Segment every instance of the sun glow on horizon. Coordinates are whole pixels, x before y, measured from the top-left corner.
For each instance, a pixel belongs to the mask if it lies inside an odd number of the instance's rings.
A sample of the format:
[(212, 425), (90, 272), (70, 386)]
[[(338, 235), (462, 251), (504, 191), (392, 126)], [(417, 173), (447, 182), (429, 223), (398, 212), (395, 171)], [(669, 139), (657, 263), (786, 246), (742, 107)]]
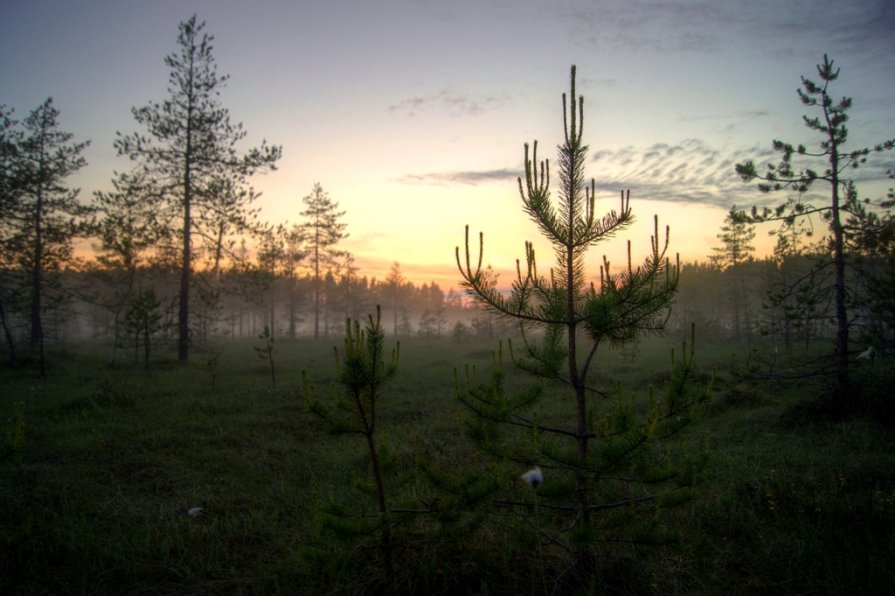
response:
[[(478, 259), (478, 234), (484, 234), (483, 265), (491, 267), (499, 276), (501, 286), (509, 287), (515, 277), (516, 259), (524, 260), (524, 243), (531, 240), (535, 248), (539, 271), (545, 275), (554, 264), (553, 249), (523, 211), (515, 180), (482, 184), (409, 184), (391, 180), (362, 195), (357, 187), (336, 185), (323, 188), (345, 213), (342, 221), (346, 223), (348, 236), (337, 247), (352, 254), (357, 276), (384, 281), (394, 263), (399, 263), (403, 277), (415, 285), (435, 283), (445, 291), (460, 289), (462, 278), (455, 261), (455, 250), (459, 247), (461, 261), (465, 260), (464, 229), (469, 226), (471, 259)], [(648, 254), (654, 229), (654, 215), (658, 216), (660, 243), (664, 243), (666, 225), (671, 229), (667, 256), (673, 262), (679, 254), (681, 264), (705, 262), (719, 243), (717, 237), (727, 211), (721, 207), (704, 204), (682, 204), (638, 198), (632, 192), (630, 206), (634, 215), (634, 224), (590, 248), (586, 258), (588, 279), (597, 279), (605, 255), (615, 273), (626, 266), (629, 240), (634, 265), (639, 265)], [(265, 199), (285, 191), (264, 184), (273, 177), (266, 176), (255, 179), (264, 193), (260, 202), (263, 220), (274, 225), (300, 223), (301, 197), (308, 193), (310, 188), (301, 193), (291, 192), (288, 208)], [(773, 250), (773, 240), (763, 227), (757, 227), (754, 241), (756, 258), (767, 256)], [(597, 218), (619, 207), (618, 195), (599, 191), (596, 204)], [(90, 259), (95, 241), (79, 244), (77, 256)], [(255, 254), (256, 245), (249, 240), (250, 257)]]
[[(263, 140), (284, 147), (276, 170), (252, 177), (247, 183), (262, 194), (256, 204), (262, 221), (271, 225), (300, 223), (303, 198), (317, 181), (344, 212), (348, 236), (338, 247), (353, 254), (359, 275), (383, 280), (395, 261), (413, 284), (437, 283), (445, 290), (461, 284), (454, 257), (468, 224), (476, 252), (478, 232), (485, 233), (484, 261), (509, 285), (527, 240), (534, 242), (541, 272), (547, 272), (555, 256), (522, 210), (515, 177), (523, 174), (523, 143), (540, 142), (539, 159), (555, 159), (555, 145), (562, 139), (562, 94), (568, 91), (569, 64), (576, 64), (585, 107), (584, 141), (589, 147), (586, 176), (597, 184), (597, 217), (618, 206), (618, 192), (630, 188), (635, 224), (590, 249), (587, 258), (588, 275), (597, 278), (604, 254), (615, 268), (625, 265), (629, 239), (635, 265), (649, 253), (654, 213), (659, 217), (660, 235), (670, 226), (669, 258), (702, 263), (711, 255), (728, 209), (761, 205), (769, 199), (735, 176), (735, 162), (767, 159), (773, 136), (810, 144), (801, 117), (807, 111), (794, 93), (801, 75), (811, 77), (819, 57), (815, 38), (787, 38), (786, 52), (766, 34), (771, 23), (762, 20), (669, 21), (673, 26), (658, 28), (657, 15), (674, 16), (675, 6), (656, 8), (629, 23), (639, 35), (619, 35), (612, 21), (639, 9), (611, 2), (597, 8), (582, 2), (572, 13), (547, 4), (537, 6), (546, 18), (540, 35), (531, 41), (531, 60), (516, 60), (518, 36), (528, 31), (530, 14), (498, 5), (436, 8), (415, 3), (346, 9), (332, 5), (251, 7), (209, 4), (199, 10), (145, 5), (114, 8), (116, 27), (99, 26), (99, 6), (60, 6), (58, 11), (41, 11), (25, 2), (10, 7), (13, 18), (6, 21), (10, 87), (6, 100), (24, 117), (36, 99), (56, 94), (62, 114), (62, 128), (91, 143), (87, 167), (69, 180), (87, 204), (95, 190), (109, 190), (112, 175), (133, 165), (113, 151), (114, 132), (140, 131), (129, 110), (165, 98), (168, 72), (163, 58), (174, 50), (178, 20), (195, 11), (215, 38), (215, 58), (221, 73), (232, 77), (222, 89), (221, 102), (246, 127), (245, 150)], [(891, 36), (867, 37), (865, 48), (838, 46), (828, 34), (829, 50), (843, 68), (841, 93), (856, 94), (851, 144), (857, 147), (891, 122), (885, 99), (891, 96), (891, 80), (878, 50)], [(44, 64), (19, 51), (24, 36), (37, 47), (66, 48)], [(754, 241), (756, 258), (769, 255), (775, 241), (758, 225)], [(883, 179), (892, 165), (890, 156), (861, 169)], [(370, 26), (370, 22), (396, 23), (403, 35)], [(343, 41), (322, 54), (312, 51), (335, 36)], [(591, 30), (586, 39), (572, 41), (583, 23)], [(795, 17), (794, 7), (780, 9)]]

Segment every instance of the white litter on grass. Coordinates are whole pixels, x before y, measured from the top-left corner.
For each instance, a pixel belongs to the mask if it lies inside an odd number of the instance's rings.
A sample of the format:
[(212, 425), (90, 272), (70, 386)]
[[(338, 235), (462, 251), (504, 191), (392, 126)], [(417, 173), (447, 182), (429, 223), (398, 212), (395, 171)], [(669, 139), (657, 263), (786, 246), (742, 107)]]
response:
[(190, 508), (187, 512), (187, 515), (191, 517), (197, 517), (202, 515), (204, 511), (203, 512), (203, 508), (199, 507), (192, 507), (194, 508)]
[(859, 360), (870, 360), (871, 362), (875, 359), (876, 355), (876, 351), (874, 347), (870, 346), (869, 348), (858, 355), (857, 358)]
[(520, 476), (521, 479), (532, 487), (537, 488), (543, 481), (543, 474), (540, 468), (536, 466)]

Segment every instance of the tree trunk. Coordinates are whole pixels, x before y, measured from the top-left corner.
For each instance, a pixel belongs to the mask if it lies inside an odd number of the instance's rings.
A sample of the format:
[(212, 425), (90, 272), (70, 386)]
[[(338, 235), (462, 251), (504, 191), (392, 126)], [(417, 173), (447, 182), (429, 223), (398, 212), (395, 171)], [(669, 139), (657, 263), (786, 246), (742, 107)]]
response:
[(150, 354), (151, 348), (151, 342), (150, 329), (148, 323), (145, 326), (143, 333), (144, 333), (144, 369), (148, 371), (149, 369)]
[(183, 188), (183, 244), (182, 267), (180, 285), (178, 329), (178, 359), (185, 363), (189, 357), (190, 340), (189, 313), (191, 270), (191, 231), (192, 183), (193, 137), (195, 124), (194, 119), (194, 105), (193, 66), (191, 62), (188, 75), (189, 79), (187, 87), (190, 91), (188, 98), (186, 130), (186, 141), (184, 153)]
[(323, 333), (325, 338), (328, 338), (329, 324), (329, 312), (328, 305), (329, 301), (328, 298), (330, 293), (327, 289), (326, 295), (326, 299), (323, 300)]
[[(365, 434), (368, 444), (377, 492), (377, 502), (380, 514), (384, 517), (387, 512), (384, 485), (381, 473), (377, 450), (376, 449), (372, 428), (368, 428)], [(384, 562), (386, 569), (390, 574), (394, 572), (391, 548), (391, 542), (390, 531), (388, 525), (384, 525), (382, 531), (381, 549), (383, 554)]]
[(121, 341), (119, 328), (120, 322), (120, 313), (123, 306), (119, 305), (114, 312), (113, 317), (113, 340), (110, 355), (109, 366), (114, 368), (117, 364), (117, 350), (119, 342)]
[(275, 333), (275, 321), (276, 317), (275, 310), (275, 303), (273, 289), (271, 289), (271, 298), (269, 306), (269, 329), (270, 337), (274, 339)]
[(189, 164), (184, 175), (184, 218), (182, 267), (180, 285), (178, 329), (179, 334), (178, 347), (178, 357), (180, 361), (187, 361), (189, 357), (190, 336), (189, 319), (189, 300), (191, 269), (191, 236), (190, 232), (191, 222), (191, 206)]
[(0, 322), (2, 324), (4, 335), (9, 351), (11, 364), (16, 362), (16, 352), (14, 340), (10, 330), (4, 306), (1, 300), (0, 303)]
[[(42, 287), (43, 233), (42, 225), (43, 203), (42, 186), (38, 186), (36, 195), (35, 218), (35, 233), (31, 288), (32, 292), (31, 309), (31, 347), (38, 349), (40, 377), (46, 378), (46, 371), (44, 345), (44, 335), (41, 316), (42, 304)], [(41, 171), (44, 165), (41, 164)]]
[(832, 187), (832, 208), (833, 254), (835, 274), (834, 289), (836, 321), (836, 340), (835, 349), (836, 371), (836, 382), (835, 391), (838, 398), (846, 398), (849, 386), (848, 371), (848, 338), (849, 332), (846, 305), (844, 238), (844, 232), (841, 220), (839, 197), (838, 162), (838, 143), (833, 139), (831, 146), (830, 162), (832, 175), (831, 181)]
[(393, 335), (398, 338), (398, 296), (397, 281), (396, 286), (394, 293), (393, 300), (393, 315), (394, 319), (393, 328)]
[(290, 272), (289, 277), (289, 337), (294, 340), (296, 337), (296, 313), (295, 290), (295, 281), (294, 274)]
[(319, 231), (315, 231), (314, 260), (314, 338), (316, 341), (319, 337), (320, 296), (320, 274), (319, 235)]

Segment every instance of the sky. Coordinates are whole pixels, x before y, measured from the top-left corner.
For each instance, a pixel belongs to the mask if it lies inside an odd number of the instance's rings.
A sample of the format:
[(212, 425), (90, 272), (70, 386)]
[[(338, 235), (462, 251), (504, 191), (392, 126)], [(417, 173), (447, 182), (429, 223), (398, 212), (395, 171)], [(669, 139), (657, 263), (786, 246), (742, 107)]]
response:
[[(561, 93), (568, 93), (570, 65), (577, 65), (577, 92), (584, 96), (584, 141), (590, 146), (586, 174), (596, 182), (598, 214), (618, 207), (619, 192), (629, 189), (636, 224), (592, 249), (587, 264), (595, 276), (604, 255), (621, 265), (630, 239), (635, 261), (648, 254), (654, 214), (671, 229), (670, 250), (686, 262), (706, 260), (729, 208), (764, 204), (769, 199), (736, 176), (733, 165), (746, 160), (767, 161), (773, 138), (815, 147), (820, 137), (803, 126), (802, 115), (808, 113), (795, 94), (802, 75), (818, 81), (816, 66), (827, 53), (842, 70), (831, 94), (853, 98), (848, 146), (858, 148), (895, 138), (895, 0), (556, 0), (370, 0), (366, 1), (254, 0), (7, 0), (0, 12), (0, 103), (13, 108), (20, 119), (52, 95), (62, 129), (92, 143), (84, 154), (89, 164), (69, 180), (86, 203), (95, 191), (109, 190), (114, 171), (127, 171), (132, 164), (112, 147), (116, 133), (142, 132), (130, 109), (166, 99), (168, 74), (163, 58), (176, 50), (177, 24), (195, 14), (213, 37), (217, 72), (230, 75), (220, 101), (247, 130), (246, 149), (265, 140), (284, 148), (277, 170), (252, 178), (263, 219), (272, 223), (299, 222), (304, 198), (318, 182), (343, 211), (349, 237), (341, 244), (354, 255), (361, 275), (383, 279), (394, 261), (414, 283), (437, 282), (444, 290), (460, 287), (453, 250), (463, 243), (465, 225), (485, 235), (485, 258), (508, 284), (516, 258), (524, 257), (524, 241), (534, 240), (542, 272), (554, 260), (522, 210), (516, 179), (523, 174), (523, 144), (539, 141), (539, 157), (554, 160), (563, 135)], [(861, 195), (880, 199), (891, 185), (884, 172), (895, 167), (895, 151), (876, 155), (856, 176)], [(763, 225), (754, 240), (760, 255), (774, 246)]]

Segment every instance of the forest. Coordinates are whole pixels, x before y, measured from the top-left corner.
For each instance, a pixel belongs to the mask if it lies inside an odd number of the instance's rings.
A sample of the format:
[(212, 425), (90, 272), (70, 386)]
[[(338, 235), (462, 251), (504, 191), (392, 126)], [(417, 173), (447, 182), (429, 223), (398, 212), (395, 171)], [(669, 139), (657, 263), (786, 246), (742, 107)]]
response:
[[(529, 242), (511, 280), (498, 278), (482, 257), (487, 240), (467, 229), (456, 246), (457, 288), (408, 281), (396, 259), (386, 279), (366, 276), (340, 244), (349, 233), (338, 204), (318, 183), (310, 190), (298, 223), (260, 222), (250, 176), (275, 167), (283, 148), (265, 143), (241, 150), (245, 132), (220, 103), (211, 39), (195, 16), (180, 24), (176, 51), (167, 56), (170, 97), (131, 110), (140, 132), (118, 133), (115, 148), (133, 166), (113, 179), (114, 190), (82, 201), (65, 179), (87, 164), (50, 98), (19, 121), (12, 110), (0, 107), (0, 322), (3, 330), (0, 413), (0, 593), (342, 593), (449, 594), (890, 593), (895, 589), (895, 452), (892, 350), (895, 344), (895, 194), (861, 199), (854, 175), (871, 157), (890, 155), (895, 138), (857, 149), (847, 145), (850, 100), (833, 96), (839, 70), (827, 55), (799, 90), (811, 143), (772, 142), (775, 161), (756, 163), (746, 154), (734, 171), (756, 191), (755, 208), (731, 208), (702, 262), (681, 262), (658, 215), (641, 262), (629, 243), (627, 263), (587, 271), (586, 254), (634, 222), (629, 192), (621, 191), (617, 209), (597, 214), (595, 182), (585, 178), (584, 104), (572, 65), (556, 160), (539, 159), (537, 142), (526, 144), (518, 183), (521, 208), (555, 252), (539, 263)], [(752, 242), (759, 230), (777, 237), (773, 254), (756, 256)]]

